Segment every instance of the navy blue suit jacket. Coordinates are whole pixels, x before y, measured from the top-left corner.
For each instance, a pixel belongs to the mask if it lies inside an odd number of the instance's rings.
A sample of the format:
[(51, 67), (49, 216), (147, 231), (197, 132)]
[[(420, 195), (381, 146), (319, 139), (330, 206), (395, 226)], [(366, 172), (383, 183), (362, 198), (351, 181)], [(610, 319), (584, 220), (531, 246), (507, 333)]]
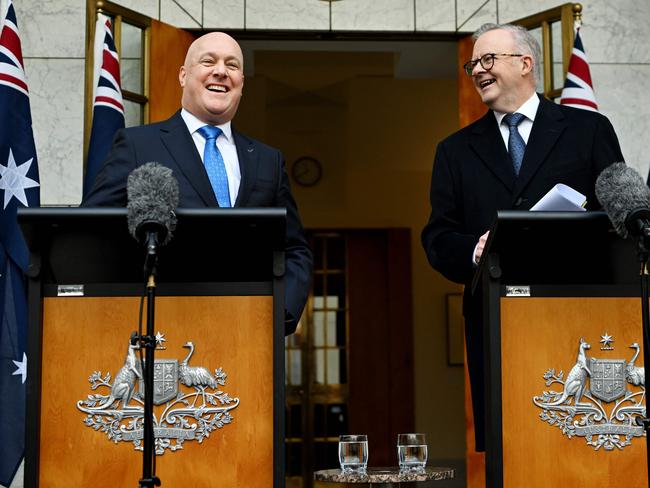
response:
[(430, 264), (451, 281), (465, 284), (463, 303), (469, 369), (472, 391), (477, 450), (483, 450), (483, 407), (484, 403), (482, 297), (480, 291), (471, 295), (471, 282), (476, 269), (472, 264), (473, 251), (481, 235), (488, 231), (496, 217), (497, 210), (528, 210), (557, 183), (563, 183), (586, 195), (589, 210), (601, 208), (595, 196), (594, 186), (599, 173), (610, 164), (623, 161), (618, 139), (609, 120), (599, 113), (558, 105), (540, 96), (540, 102), (527, 145), (519, 176), (515, 174), (493, 112), (489, 110), (482, 118), (448, 137), (438, 145), (433, 167), (430, 192), (431, 212), (429, 220), (422, 232), (422, 242)]
[[(219, 207), (200, 156), (179, 111), (169, 119), (159, 123), (123, 129), (117, 132), (112, 148), (89, 193), (83, 201), (81, 206), (127, 206), (126, 184), (129, 173), (138, 166), (153, 161), (169, 167), (178, 181), (180, 193), (179, 208)], [(307, 300), (312, 270), (312, 255), (305, 237), (295, 201), (292, 195), (283, 157), (280, 151), (232, 130), (241, 170), (241, 181), (235, 207), (286, 207), (287, 215), (285, 293), (285, 309), (288, 314), (285, 333), (290, 333), (294, 331)]]

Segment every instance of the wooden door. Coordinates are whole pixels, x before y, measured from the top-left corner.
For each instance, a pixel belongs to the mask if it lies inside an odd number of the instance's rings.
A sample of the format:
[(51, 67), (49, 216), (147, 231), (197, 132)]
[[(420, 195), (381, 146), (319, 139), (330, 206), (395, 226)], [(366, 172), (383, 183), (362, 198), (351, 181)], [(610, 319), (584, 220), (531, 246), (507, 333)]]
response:
[(397, 464), (396, 443), (398, 433), (412, 432), (415, 426), (414, 409), (413, 344), (411, 283), (410, 236), (408, 230), (400, 229), (360, 231), (351, 233), (348, 238), (350, 313), (350, 432), (367, 433), (371, 447), (369, 466), (393, 466)]
[(179, 71), (184, 62), (186, 52), (195, 38), (194, 34), (189, 32), (152, 19), (151, 24), (151, 39), (149, 77), (149, 121), (153, 123), (169, 118), (180, 108), (182, 91), (178, 79)]
[[(300, 343), (303, 359), (303, 383), (293, 384), (292, 364), (288, 367), (287, 408), (288, 487), (321, 487), (329, 484), (313, 481), (313, 471), (338, 467), (338, 434), (361, 433), (369, 435), (369, 466), (396, 466), (396, 437), (399, 432), (411, 432), (414, 427), (414, 395), (412, 325), (410, 234), (408, 229), (380, 229), (350, 230), (309, 230), (315, 258), (313, 293), (303, 320), (302, 330), (288, 340), (288, 354), (298, 354), (296, 347)], [(322, 359), (330, 354), (337, 360), (336, 381), (328, 381)], [(330, 335), (322, 339), (323, 326), (319, 324), (318, 314), (322, 325), (324, 313), (332, 318)], [(334, 412), (338, 413), (323, 419), (323, 413)]]

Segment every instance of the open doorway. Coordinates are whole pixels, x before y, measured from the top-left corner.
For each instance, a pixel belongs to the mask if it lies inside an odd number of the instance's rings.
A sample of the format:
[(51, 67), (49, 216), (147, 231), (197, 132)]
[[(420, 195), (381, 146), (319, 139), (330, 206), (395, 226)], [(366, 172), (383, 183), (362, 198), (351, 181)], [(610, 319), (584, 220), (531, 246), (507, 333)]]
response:
[[(354, 321), (353, 299), (345, 301), (346, 309), (323, 310), (321, 292), (315, 293), (305, 317), (347, 316), (347, 332), (340, 332), (341, 323), (332, 326), (338, 331), (331, 345), (348, 354), (346, 380), (353, 378), (357, 355), (362, 355), (368, 366), (368, 385), (376, 365), (387, 364), (387, 354), (407, 363), (409, 379), (386, 378), (383, 385), (384, 404), (365, 403), (361, 408), (368, 421), (365, 427), (355, 426), (354, 394), (361, 391), (369, 400), (374, 392), (351, 383), (324, 385), (318, 378), (318, 356), (337, 355), (336, 349), (319, 352), (329, 337), (319, 338), (315, 330), (303, 334), (297, 344), (291, 341), (292, 355), (304, 354), (299, 384), (287, 384), (288, 486), (312, 487), (313, 470), (337, 467), (336, 428), (343, 426), (350, 432), (360, 429), (370, 436), (370, 465), (396, 464), (394, 445), (397, 429), (417, 429), (430, 434), (430, 459), (464, 459), (463, 368), (450, 366), (446, 348), (446, 293), (459, 291), (431, 270), (420, 246), (419, 233), (429, 214), (428, 187), (436, 143), (458, 128), (457, 75), (457, 45), (456, 41), (316, 40), (240, 40), (244, 53), (246, 74), (243, 99), (234, 124), (239, 131), (283, 150), (304, 224), (315, 240), (344, 241), (370, 230), (377, 235), (399, 228), (405, 239), (399, 252), (409, 264), (404, 315), (387, 318), (380, 329), (375, 321)], [(369, 337), (382, 345), (391, 342), (390, 332), (411, 338), (401, 351), (367, 343), (362, 354), (353, 343), (340, 338)], [(386, 291), (393, 284), (389, 272), (354, 277)], [(356, 262), (378, 250), (367, 238), (365, 254), (357, 250)], [(380, 259), (367, 263), (368, 269), (386, 269), (389, 261)], [(392, 410), (385, 407), (391, 392), (399, 399)], [(300, 454), (301, 443), (311, 441), (308, 455)], [(369, 432), (373, 423), (383, 426), (382, 432)], [(304, 399), (299, 392), (313, 392), (313, 398)], [(361, 285), (346, 282), (347, 291)], [(303, 327), (315, 327), (315, 323), (303, 320)], [(396, 418), (393, 427), (387, 423), (392, 414)], [(396, 298), (398, 290), (392, 289), (390, 297)], [(362, 305), (372, 309), (371, 301)], [(356, 346), (363, 347), (362, 338)]]

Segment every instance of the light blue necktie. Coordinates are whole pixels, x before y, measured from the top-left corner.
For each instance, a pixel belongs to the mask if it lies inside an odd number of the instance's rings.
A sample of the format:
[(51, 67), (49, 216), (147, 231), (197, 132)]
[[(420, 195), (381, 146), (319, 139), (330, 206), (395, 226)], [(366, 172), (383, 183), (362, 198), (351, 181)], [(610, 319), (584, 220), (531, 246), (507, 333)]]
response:
[(216, 144), (216, 139), (223, 132), (220, 128), (207, 125), (197, 130), (206, 140), (204, 152), (204, 164), (219, 206), (223, 208), (231, 207), (228, 179), (223, 158)]
[(522, 113), (513, 113), (505, 116), (503, 120), (505, 121), (509, 128), (508, 152), (512, 162), (515, 175), (519, 175), (520, 170), (524, 155), (526, 146), (526, 144), (523, 139), (517, 128), (519, 124), (525, 117)]

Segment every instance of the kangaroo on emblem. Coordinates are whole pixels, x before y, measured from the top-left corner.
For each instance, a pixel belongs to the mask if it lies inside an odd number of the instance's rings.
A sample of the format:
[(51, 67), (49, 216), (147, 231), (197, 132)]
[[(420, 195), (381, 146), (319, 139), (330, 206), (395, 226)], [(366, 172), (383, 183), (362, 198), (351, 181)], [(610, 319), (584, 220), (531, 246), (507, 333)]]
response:
[(128, 404), (131, 400), (135, 391), (136, 379), (142, 378), (139, 364), (134, 351), (140, 347), (130, 342), (129, 340), (129, 344), (124, 365), (121, 368), (116, 375), (109, 396), (97, 406), (88, 408), (95, 410), (101, 410), (109, 408), (117, 401), (122, 403), (122, 409), (133, 408), (141, 408), (139, 407), (129, 407)]
[(559, 399), (549, 404), (551, 406), (559, 405), (565, 402), (570, 396), (574, 396), (574, 405), (585, 405), (581, 400), (586, 388), (587, 376), (591, 376), (591, 372), (588, 367), (585, 351), (591, 347), (582, 337), (579, 344), (576, 364), (572, 368), (567, 376), (565, 383), (563, 392)]

